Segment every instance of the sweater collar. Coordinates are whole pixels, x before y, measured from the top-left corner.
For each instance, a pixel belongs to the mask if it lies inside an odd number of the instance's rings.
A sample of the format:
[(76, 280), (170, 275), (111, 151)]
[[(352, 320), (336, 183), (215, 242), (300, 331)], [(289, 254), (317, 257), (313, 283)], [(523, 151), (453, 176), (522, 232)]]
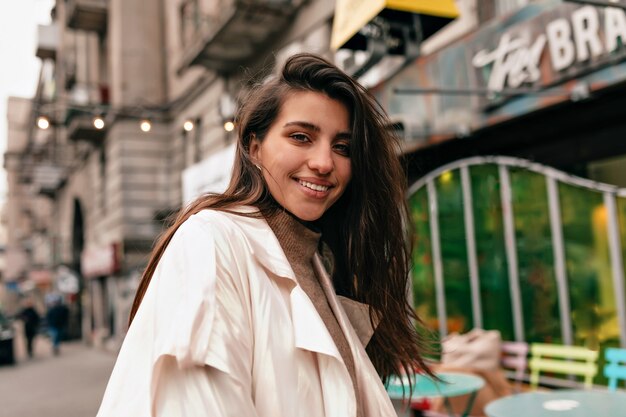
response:
[(312, 225), (303, 223), (292, 214), (285, 210), (281, 210), (265, 218), (268, 224), (274, 233), (288, 260), (292, 266), (306, 264), (310, 264), (314, 255), (317, 251), (320, 239), (321, 233), (313, 229)]

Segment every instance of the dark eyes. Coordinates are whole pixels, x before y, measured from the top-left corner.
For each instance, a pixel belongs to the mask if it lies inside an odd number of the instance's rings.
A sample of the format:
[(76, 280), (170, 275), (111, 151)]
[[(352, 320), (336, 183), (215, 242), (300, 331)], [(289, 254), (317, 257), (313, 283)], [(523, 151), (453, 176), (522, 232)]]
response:
[(290, 137), (299, 142), (305, 142), (309, 140), (309, 138), (307, 135), (300, 133), (296, 133), (291, 135), (290, 136)]
[(343, 143), (338, 143), (333, 146), (333, 147), (339, 154), (345, 156), (349, 156), (350, 154), (350, 148), (349, 144)]
[[(345, 142), (337, 142), (332, 145), (334, 151), (343, 156), (350, 156), (350, 145)], [(289, 137), (298, 143), (306, 143), (312, 141), (310, 137), (306, 134), (302, 133), (294, 133), (289, 135)]]

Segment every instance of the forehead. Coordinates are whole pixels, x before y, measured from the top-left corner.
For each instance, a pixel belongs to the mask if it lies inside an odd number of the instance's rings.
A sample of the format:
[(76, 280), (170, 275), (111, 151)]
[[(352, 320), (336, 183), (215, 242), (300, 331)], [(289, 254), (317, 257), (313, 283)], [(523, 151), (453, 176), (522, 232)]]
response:
[(296, 120), (315, 124), (319, 126), (326, 125), (331, 126), (339, 130), (349, 130), (350, 116), (348, 107), (340, 100), (334, 99), (323, 93), (311, 91), (296, 91), (288, 94), (283, 101), (280, 108), (278, 116), (275, 123), (281, 126), (285, 123)]

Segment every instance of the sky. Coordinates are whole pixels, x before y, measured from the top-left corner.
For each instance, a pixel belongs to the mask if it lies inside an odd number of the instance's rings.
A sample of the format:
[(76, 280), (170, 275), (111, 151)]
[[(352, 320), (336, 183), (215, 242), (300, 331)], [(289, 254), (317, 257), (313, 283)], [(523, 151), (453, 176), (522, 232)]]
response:
[[(9, 96), (15, 96), (31, 98), (34, 96), (40, 68), (40, 61), (35, 55), (37, 39), (37, 24), (46, 24), (50, 22), (50, 10), (54, 3), (54, 0), (0, 0), (0, 154), (4, 153), (6, 147), (7, 127), (6, 104)], [(0, 200), (4, 201), (7, 187), (4, 170), (0, 167)]]

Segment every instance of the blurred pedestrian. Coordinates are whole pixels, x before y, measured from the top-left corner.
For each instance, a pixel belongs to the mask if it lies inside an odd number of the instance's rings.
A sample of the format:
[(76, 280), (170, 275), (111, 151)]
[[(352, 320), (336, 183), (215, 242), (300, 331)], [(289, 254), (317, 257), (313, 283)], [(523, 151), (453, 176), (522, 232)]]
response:
[(61, 295), (53, 298), (46, 314), (46, 322), (48, 330), (52, 343), (53, 351), (54, 355), (58, 355), (60, 352), (60, 344), (63, 338), (66, 326), (67, 326), (69, 315), (69, 311), (66, 305), (64, 304)]
[(369, 92), (335, 66), (316, 55), (302, 54), (289, 58), (281, 72), (254, 88), (242, 103), (236, 122), (240, 133), (231, 182), (224, 194), (206, 194), (187, 207), (157, 244), (138, 289), (130, 319), (131, 323), (97, 416), (101, 417), (134, 416), (236, 416), (281, 417), (304, 416), (388, 417), (396, 415), (382, 382), (394, 374), (407, 373), (410, 379), (416, 370), (430, 372), (422, 358), (422, 344), (412, 320), (417, 318), (407, 299), (411, 237), (404, 227), (409, 222), (404, 185), (406, 181), (397, 155), (398, 143), (387, 128), (390, 124)]
[(35, 308), (32, 299), (26, 298), (23, 302), (23, 307), (18, 314), (18, 318), (23, 322), (24, 328), (24, 333), (26, 341), (27, 353), (29, 358), (32, 358), (34, 354), (34, 341), (39, 329), (40, 322), (41, 318), (40, 315)]

